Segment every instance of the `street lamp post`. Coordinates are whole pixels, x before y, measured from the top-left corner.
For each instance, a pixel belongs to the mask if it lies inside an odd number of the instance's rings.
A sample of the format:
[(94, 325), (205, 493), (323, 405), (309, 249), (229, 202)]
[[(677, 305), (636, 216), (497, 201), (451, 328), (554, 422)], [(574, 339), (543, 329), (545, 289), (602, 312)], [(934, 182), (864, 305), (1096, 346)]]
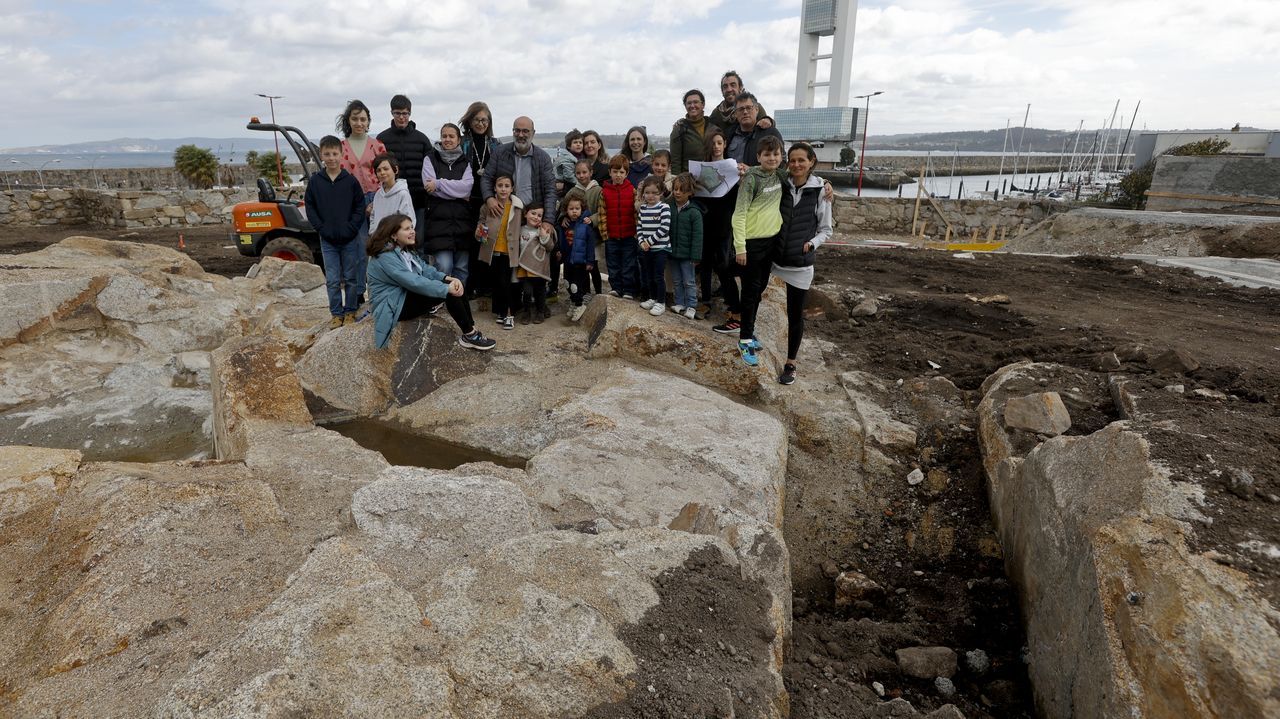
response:
[(96, 162), (102, 159), (102, 155), (100, 154), (94, 157), (91, 161), (91, 173), (94, 185), (93, 189), (97, 191), (101, 189), (101, 186), (98, 180), (98, 176), (96, 174)]
[(41, 184), (41, 189), (43, 190), (47, 189), (44, 182), (42, 174), (43, 169), (47, 167), (50, 164), (62, 163), (62, 159), (51, 159), (41, 164), (39, 168), (37, 168), (38, 179)]
[[(275, 151), (277, 164), (278, 182), (278, 187), (284, 187), (282, 168), (282, 164), (278, 141), (278, 134), (273, 130), (273, 136), (275, 143)], [(274, 114), (274, 99), (282, 99), (284, 96), (275, 96), (259, 93), (254, 93), (258, 96), (269, 100), (272, 122), (274, 126), (276, 122)]]
[(877, 91), (866, 95), (855, 96), (855, 99), (866, 99), (866, 109), (864, 113), (864, 129), (862, 141), (862, 148), (859, 154), (859, 174), (858, 181), (857, 196), (860, 198), (863, 181), (863, 171), (865, 154), (867, 137), (867, 122), (869, 111), (870, 98), (884, 93), (881, 91)]

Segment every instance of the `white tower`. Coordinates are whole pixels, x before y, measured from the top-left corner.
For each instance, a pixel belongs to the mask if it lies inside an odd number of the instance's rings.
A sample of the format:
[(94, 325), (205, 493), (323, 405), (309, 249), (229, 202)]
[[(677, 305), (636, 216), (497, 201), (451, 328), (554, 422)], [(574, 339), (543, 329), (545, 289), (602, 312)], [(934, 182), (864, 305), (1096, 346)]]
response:
[[(828, 86), (827, 107), (846, 107), (849, 103), (849, 92), (857, 4), (857, 0), (804, 0), (802, 7), (795, 100), (795, 108), (814, 108), (815, 87)], [(817, 65), (822, 60), (830, 60), (829, 81), (817, 82)], [(834, 36), (831, 54), (819, 54), (819, 38), (828, 35)]]

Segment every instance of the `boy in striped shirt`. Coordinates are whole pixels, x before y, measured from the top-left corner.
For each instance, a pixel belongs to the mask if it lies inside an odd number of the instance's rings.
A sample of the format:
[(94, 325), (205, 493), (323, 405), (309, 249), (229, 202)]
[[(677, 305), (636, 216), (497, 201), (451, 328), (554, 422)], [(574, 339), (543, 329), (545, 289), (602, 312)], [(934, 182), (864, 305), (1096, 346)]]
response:
[(671, 213), (669, 205), (663, 201), (663, 180), (651, 175), (641, 182), (640, 189), (642, 203), (638, 211), (637, 239), (640, 247), (641, 283), (642, 291), (647, 293), (648, 299), (641, 303), (641, 307), (648, 310), (653, 317), (665, 313), (666, 289), (665, 268), (670, 252)]

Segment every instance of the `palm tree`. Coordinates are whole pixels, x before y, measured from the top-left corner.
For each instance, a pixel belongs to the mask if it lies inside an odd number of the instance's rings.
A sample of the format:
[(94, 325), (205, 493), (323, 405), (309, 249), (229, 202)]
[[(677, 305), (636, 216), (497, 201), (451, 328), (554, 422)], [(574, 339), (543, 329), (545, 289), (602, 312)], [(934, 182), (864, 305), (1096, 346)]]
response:
[(217, 177), (218, 162), (216, 157), (211, 150), (193, 145), (183, 145), (175, 149), (174, 156), (174, 165), (176, 170), (193, 185), (201, 189), (208, 189), (212, 187)]

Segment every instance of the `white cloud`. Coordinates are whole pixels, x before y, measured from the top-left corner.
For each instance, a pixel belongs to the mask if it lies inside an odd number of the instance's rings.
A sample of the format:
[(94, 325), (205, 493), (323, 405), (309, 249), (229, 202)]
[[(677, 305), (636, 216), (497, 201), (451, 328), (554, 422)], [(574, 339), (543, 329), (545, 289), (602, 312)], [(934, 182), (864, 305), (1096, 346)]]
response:
[[(25, 101), (36, 113), (4, 113), (0, 133), (12, 145), (72, 142), (121, 136), (241, 136), (248, 116), (268, 112), (257, 91), (286, 96), (277, 104), (278, 118), (316, 134), (328, 133), (345, 100), (358, 96), (374, 108), (375, 129), (388, 123), (387, 99), (399, 91), (413, 97), (416, 121), (430, 134), (476, 99), (489, 101), (501, 132), (516, 114), (530, 114), (542, 131), (592, 127), (603, 132), (619, 132), (636, 123), (662, 135), (682, 112), (680, 97), (687, 88), (700, 87), (715, 103), (720, 73), (735, 68), (770, 110), (791, 106), (794, 85), (799, 3), (657, 0), (639, 5), (588, 0), (518, 0), (514, 2), (375, 0), (273, 1), (223, 0), (182, 10), (167, 4), (112, 3), (107, 23), (83, 15), (93, 4), (0, 0), (0, 94)], [(1062, 128), (1097, 125), (1120, 97), (1125, 114), (1142, 98), (1139, 126), (1280, 126), (1280, 97), (1272, 90), (1274, 68), (1280, 65), (1280, 3), (1264, 0), (1023, 0), (899, 0), (863, 1), (858, 15), (852, 93), (885, 90), (873, 103), (872, 133), (998, 127), (1033, 103), (1032, 125)]]

